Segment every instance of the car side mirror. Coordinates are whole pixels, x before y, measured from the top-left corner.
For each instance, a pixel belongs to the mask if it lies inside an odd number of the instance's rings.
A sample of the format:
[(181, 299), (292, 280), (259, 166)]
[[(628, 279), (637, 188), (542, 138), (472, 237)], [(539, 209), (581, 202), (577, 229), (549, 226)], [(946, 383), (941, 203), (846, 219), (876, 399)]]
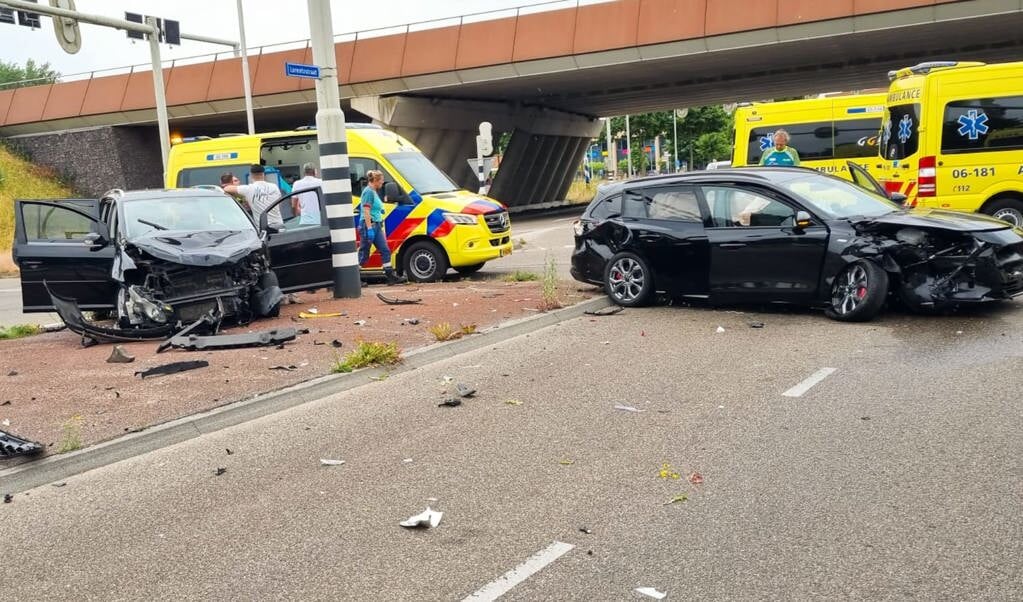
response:
[(281, 231), (275, 226), (270, 226), (268, 223), (268, 212), (264, 212), (260, 214), (259, 224), (260, 230), (269, 234), (275, 234)]
[(401, 186), (395, 182), (385, 182), (383, 189), (384, 197), (390, 201), (400, 205), (404, 205), (411, 204), (411, 200)]
[(88, 247), (93, 251), (101, 249), (108, 245), (109, 242), (105, 228), (103, 232), (89, 232), (83, 239), (83, 244)]
[(889, 195), (890, 200), (903, 206), (908, 199), (907, 195), (900, 192), (890, 192)]
[(805, 229), (809, 227), (813, 224), (812, 219), (809, 213), (801, 210), (796, 213), (795, 220), (795, 227), (798, 229)]

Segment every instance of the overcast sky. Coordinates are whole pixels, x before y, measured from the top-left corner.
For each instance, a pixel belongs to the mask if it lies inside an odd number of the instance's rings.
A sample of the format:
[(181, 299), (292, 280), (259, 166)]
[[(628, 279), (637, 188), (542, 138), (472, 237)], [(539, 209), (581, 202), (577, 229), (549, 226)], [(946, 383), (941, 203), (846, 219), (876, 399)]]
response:
[[(125, 32), (88, 24), (81, 24), (82, 48), (76, 55), (67, 54), (58, 46), (49, 18), (43, 17), (41, 30), (34, 30), (16, 25), (0, 24), (0, 59), (22, 64), (29, 58), (49, 64), (64, 75), (150, 62), (148, 46), (145, 42), (127, 40)], [(353, 0), (332, 0), (333, 30), (338, 34), (454, 17), (493, 10), (505, 10), (538, 3), (538, 0), (375, 0), (371, 2), (357, 2)], [(76, 7), (81, 12), (123, 19), (125, 10), (180, 21), (181, 32), (227, 39), (238, 40), (236, 0), (75, 0)], [(306, 0), (244, 0), (247, 46), (252, 47), (305, 39), (309, 36)], [(162, 57), (166, 60), (228, 50), (223, 47), (184, 40), (180, 47), (162, 46)], [(530, 10), (547, 10), (576, 4), (573, 0)], [(510, 16), (513, 11), (497, 16)]]

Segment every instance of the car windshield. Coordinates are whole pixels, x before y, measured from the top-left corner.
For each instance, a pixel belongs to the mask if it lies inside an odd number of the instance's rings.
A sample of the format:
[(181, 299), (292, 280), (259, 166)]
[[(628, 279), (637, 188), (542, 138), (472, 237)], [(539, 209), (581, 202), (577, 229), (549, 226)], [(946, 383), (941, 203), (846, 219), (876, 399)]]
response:
[(419, 194), (427, 194), (456, 191), (460, 188), (420, 152), (401, 152), (397, 153), (384, 154), (385, 157)]
[(831, 219), (839, 219), (853, 217), (875, 217), (888, 214), (900, 210), (899, 206), (846, 180), (813, 174), (802, 176), (779, 182), (779, 185), (800, 197), (806, 205), (819, 215)]
[(133, 200), (124, 203), (126, 233), (127, 239), (134, 239), (156, 231), (240, 231), (254, 228), (253, 224), (238, 203), (228, 196), (177, 197)]

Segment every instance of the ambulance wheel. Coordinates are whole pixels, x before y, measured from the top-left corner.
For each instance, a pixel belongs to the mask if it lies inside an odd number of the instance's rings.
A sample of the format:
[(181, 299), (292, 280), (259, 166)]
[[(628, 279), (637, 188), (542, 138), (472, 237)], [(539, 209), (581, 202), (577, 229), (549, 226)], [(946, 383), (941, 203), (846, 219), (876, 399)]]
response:
[(444, 251), (437, 243), (426, 240), (421, 240), (412, 244), (405, 252), (403, 256), (403, 270), (405, 275), (410, 281), (419, 282), (434, 282), (441, 279), (446, 274), (449, 267), (449, 261)]
[(1003, 221), (1010, 223), (1015, 227), (1023, 227), (1023, 201), (1016, 198), (1004, 198), (991, 202), (984, 207), (983, 212)]

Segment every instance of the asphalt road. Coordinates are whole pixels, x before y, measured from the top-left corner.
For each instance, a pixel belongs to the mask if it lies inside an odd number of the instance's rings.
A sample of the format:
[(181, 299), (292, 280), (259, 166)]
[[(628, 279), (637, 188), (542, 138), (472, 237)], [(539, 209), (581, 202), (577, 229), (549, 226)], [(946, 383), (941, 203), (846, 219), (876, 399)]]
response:
[[(17, 495), (0, 512), (5, 548), (0, 588), (7, 598), (461, 600), (547, 549), (512, 576), (523, 578), (502, 600), (641, 600), (634, 587), (654, 587), (674, 599), (776, 599), (893, 598), (1019, 600), (1023, 595), (1023, 465), (1023, 415), (1019, 405), (1023, 350), (1023, 306), (1016, 304), (979, 313), (926, 319), (890, 314), (870, 324), (842, 325), (813, 312), (753, 312), (662, 307), (628, 311), (613, 317), (579, 319), (204, 437)], [(456, 408), (439, 407), (446, 376), (478, 386), (479, 395)], [(434, 530), (406, 531), (397, 523), (429, 506), (445, 514)], [(824, 368), (834, 369), (800, 396), (786, 396)], [(320, 458), (344, 459), (344, 466), (320, 466)], [(686, 481), (693, 471), (705, 479), (697, 486)], [(688, 501), (665, 504), (683, 493)], [(616, 403), (643, 411), (615, 410)]]

